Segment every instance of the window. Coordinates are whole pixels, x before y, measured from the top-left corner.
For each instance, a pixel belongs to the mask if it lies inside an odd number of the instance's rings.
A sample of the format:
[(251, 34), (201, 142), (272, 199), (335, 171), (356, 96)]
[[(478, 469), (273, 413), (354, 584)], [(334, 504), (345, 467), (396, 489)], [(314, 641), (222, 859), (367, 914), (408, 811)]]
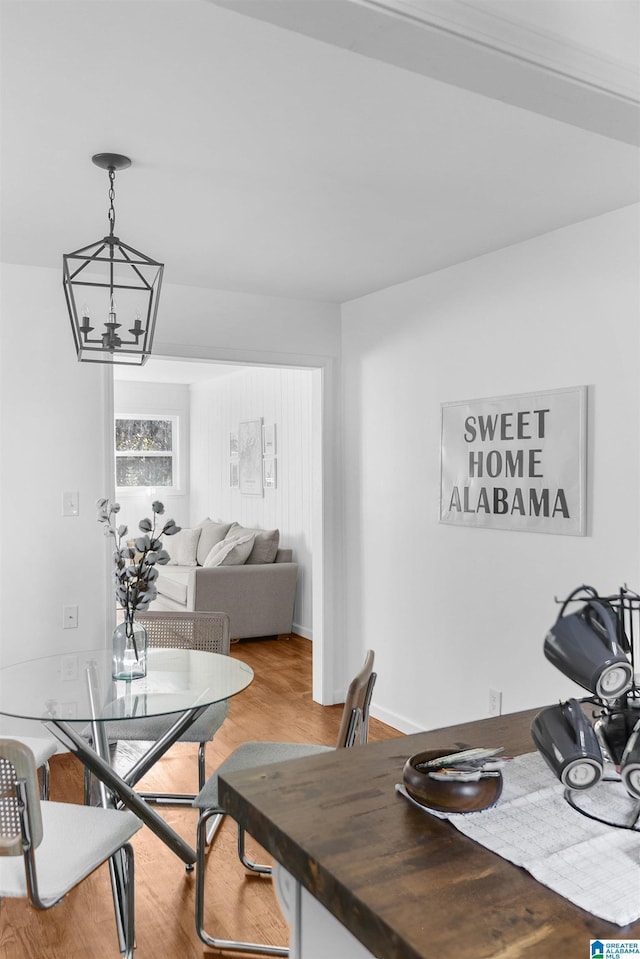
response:
[(153, 487), (177, 487), (177, 444), (178, 416), (147, 416), (121, 416), (115, 419), (115, 449), (116, 487), (121, 489)]

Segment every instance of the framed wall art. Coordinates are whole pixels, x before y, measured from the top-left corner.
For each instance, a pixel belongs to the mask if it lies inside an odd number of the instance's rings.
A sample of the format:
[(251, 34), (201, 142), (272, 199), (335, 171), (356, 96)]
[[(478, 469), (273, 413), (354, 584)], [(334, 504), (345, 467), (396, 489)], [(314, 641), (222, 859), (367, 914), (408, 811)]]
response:
[(446, 524), (586, 536), (587, 386), (561, 389), (441, 404), (441, 464), (440, 521)]
[(277, 467), (276, 458), (265, 458), (263, 461), (263, 485), (265, 489), (273, 489), (277, 488)]
[(276, 451), (276, 424), (268, 424), (263, 427), (263, 455), (266, 457), (275, 455)]
[(262, 466), (262, 421), (259, 419), (245, 422), (239, 424), (238, 437), (239, 488), (241, 493), (247, 495), (263, 495)]

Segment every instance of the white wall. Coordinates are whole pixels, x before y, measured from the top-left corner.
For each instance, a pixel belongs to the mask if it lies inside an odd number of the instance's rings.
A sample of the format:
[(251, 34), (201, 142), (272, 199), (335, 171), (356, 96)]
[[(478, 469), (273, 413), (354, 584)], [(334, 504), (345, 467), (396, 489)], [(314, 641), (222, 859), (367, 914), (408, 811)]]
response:
[(156, 334), (155, 355), (178, 356), (286, 366), (318, 366), (337, 359), (340, 353), (340, 309), (337, 304), (235, 293), (225, 291), (164, 284)]
[[(103, 646), (113, 626), (105, 622), (108, 556), (108, 544), (96, 520), (95, 501), (103, 493), (108, 469), (105, 457), (110, 378), (106, 367), (77, 363), (62, 291), (60, 271), (2, 264), (0, 308), (0, 448), (3, 452), (0, 485), (0, 665), (8, 665), (43, 654)], [(62, 516), (62, 497), (65, 490), (79, 492), (80, 513), (76, 518)], [(79, 606), (78, 628), (62, 629), (62, 609), (66, 604)], [(2, 720), (3, 730), (12, 724)]]
[[(625, 583), (639, 589), (639, 359), (638, 207), (606, 215), (343, 305), (345, 599), (350, 670), (356, 669), (367, 646), (377, 653), (376, 714), (402, 729), (429, 728), (487, 715), (489, 686), (503, 691), (504, 713), (581, 693), (543, 658), (543, 638), (558, 612), (555, 600), (586, 581), (605, 594)], [(439, 422), (441, 402), (579, 385), (589, 385), (588, 536), (578, 537), (462, 528), (439, 524)]]
[[(294, 631), (312, 638), (312, 433), (311, 429), (312, 373), (307, 370), (259, 368), (253, 367), (191, 387), (191, 525), (208, 516), (214, 519), (235, 520), (248, 527), (280, 528), (280, 545), (292, 548), (300, 569), (294, 617)], [(257, 419), (276, 426), (277, 488), (264, 490), (264, 496), (245, 495), (229, 487), (229, 432), (237, 432), (239, 422)]]
[(116, 489), (117, 498), (121, 506), (119, 521), (127, 525), (132, 535), (138, 535), (138, 524), (143, 517), (151, 517), (151, 503), (157, 499), (165, 505), (165, 518), (172, 518), (180, 525), (188, 526), (190, 513), (190, 391), (188, 386), (182, 384), (152, 383), (114, 380), (114, 414), (142, 414), (175, 415), (179, 417), (178, 437), (178, 465), (177, 488), (171, 491), (159, 487), (152, 493), (143, 494)]

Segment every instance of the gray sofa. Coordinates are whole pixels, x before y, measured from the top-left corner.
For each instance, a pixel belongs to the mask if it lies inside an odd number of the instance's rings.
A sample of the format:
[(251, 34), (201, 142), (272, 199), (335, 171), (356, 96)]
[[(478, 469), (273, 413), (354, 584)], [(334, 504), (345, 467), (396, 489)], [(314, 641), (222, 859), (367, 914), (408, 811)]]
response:
[(170, 564), (158, 568), (159, 575), (156, 582), (158, 597), (151, 605), (151, 610), (196, 611), (224, 611), (230, 616), (232, 639), (240, 639), (291, 633), (299, 565), (293, 562), (291, 549), (279, 548), (279, 531), (251, 529), (232, 523), (207, 519), (195, 526), (164, 540), (164, 545), (172, 559)]

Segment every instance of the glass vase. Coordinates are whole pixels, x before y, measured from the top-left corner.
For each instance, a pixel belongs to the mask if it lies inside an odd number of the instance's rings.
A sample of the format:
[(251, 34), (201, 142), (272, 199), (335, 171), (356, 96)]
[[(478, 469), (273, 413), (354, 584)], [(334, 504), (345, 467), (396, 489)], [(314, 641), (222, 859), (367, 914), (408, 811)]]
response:
[(116, 626), (113, 635), (113, 648), (112, 675), (113, 679), (129, 681), (145, 677), (147, 673), (147, 630), (131, 616), (125, 616), (125, 620)]

